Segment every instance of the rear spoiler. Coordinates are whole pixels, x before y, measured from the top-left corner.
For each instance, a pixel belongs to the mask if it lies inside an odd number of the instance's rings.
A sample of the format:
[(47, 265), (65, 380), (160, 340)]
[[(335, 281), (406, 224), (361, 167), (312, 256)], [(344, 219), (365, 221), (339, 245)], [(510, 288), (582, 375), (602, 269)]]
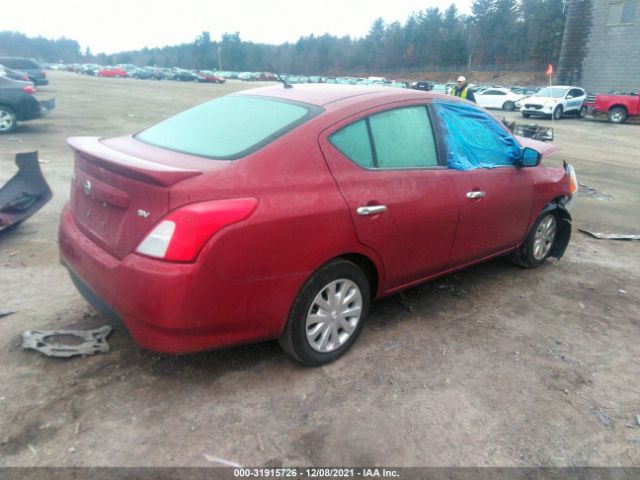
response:
[(67, 141), (72, 148), (87, 161), (94, 163), (108, 170), (149, 183), (167, 187), (191, 177), (201, 175), (202, 171), (179, 168), (147, 160), (118, 151), (103, 144), (100, 137), (70, 137)]

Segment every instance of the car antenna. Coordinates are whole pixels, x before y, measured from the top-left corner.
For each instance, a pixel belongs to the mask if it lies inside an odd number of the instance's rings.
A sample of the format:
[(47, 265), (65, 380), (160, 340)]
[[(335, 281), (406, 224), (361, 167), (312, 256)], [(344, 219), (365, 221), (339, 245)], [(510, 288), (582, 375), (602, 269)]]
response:
[(276, 76), (278, 80), (279, 81), (283, 83), (285, 89), (292, 88), (293, 88), (293, 86), (280, 76), (278, 72), (276, 72), (276, 71), (271, 64), (268, 64), (268, 66), (271, 70)]

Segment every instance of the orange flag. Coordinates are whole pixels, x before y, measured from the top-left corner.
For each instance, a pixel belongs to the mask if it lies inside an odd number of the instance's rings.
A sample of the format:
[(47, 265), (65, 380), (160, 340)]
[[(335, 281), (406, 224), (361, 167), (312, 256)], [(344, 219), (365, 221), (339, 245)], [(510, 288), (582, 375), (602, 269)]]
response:
[(546, 75), (552, 75), (554, 73), (553, 70), (553, 65), (551, 64), (549, 64), (547, 69), (546, 71)]

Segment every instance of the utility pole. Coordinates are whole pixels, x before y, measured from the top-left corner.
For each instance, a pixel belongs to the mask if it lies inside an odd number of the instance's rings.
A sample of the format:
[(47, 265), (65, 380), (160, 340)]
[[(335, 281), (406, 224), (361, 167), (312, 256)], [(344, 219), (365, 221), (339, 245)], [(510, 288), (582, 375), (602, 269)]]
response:
[(220, 46), (218, 46), (218, 70), (221, 71), (222, 71), (221, 55), (222, 47)]

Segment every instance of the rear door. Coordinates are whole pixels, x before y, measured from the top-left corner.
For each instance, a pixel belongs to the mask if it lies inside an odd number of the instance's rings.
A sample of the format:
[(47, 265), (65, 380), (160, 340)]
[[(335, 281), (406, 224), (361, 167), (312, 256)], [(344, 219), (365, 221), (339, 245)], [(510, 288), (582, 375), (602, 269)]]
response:
[(374, 249), (383, 260), (385, 271), (385, 291), (403, 285), (441, 271), (447, 267), (458, 218), (458, 205), (452, 171), (442, 164), (428, 109), (424, 104), (408, 103), (377, 108), (344, 121), (323, 132), (320, 137), (320, 144), (327, 163), (350, 210), (359, 240)]

